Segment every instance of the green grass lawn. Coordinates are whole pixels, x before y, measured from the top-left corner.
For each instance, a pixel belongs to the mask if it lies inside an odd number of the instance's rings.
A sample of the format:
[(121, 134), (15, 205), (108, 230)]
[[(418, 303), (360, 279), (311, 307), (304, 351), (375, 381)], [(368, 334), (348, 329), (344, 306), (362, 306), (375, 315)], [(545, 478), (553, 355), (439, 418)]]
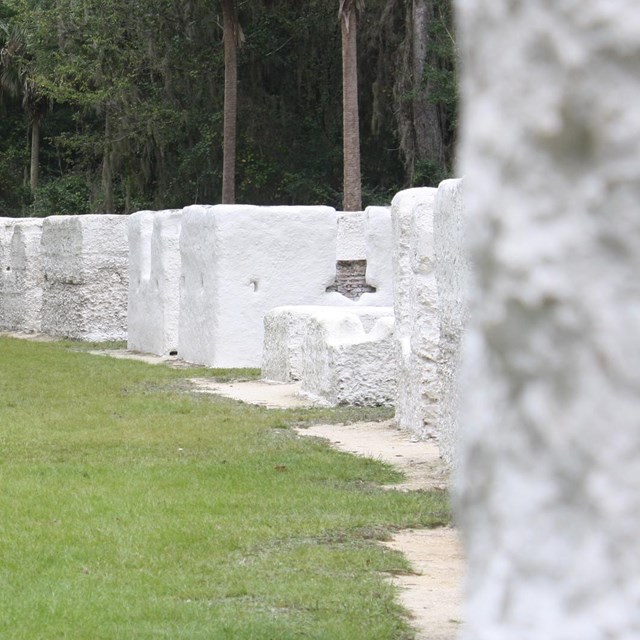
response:
[(0, 639), (221, 639), (284, 640), (298, 638), (361, 640), (414, 637), (383, 573), (407, 571), (405, 558), (376, 543), (397, 528), (438, 526), (450, 520), (446, 495), (421, 492), (405, 493), (382, 490), (379, 485), (400, 480), (400, 475), (386, 464), (333, 451), (323, 441), (297, 437), (288, 425), (306, 421), (355, 419), (360, 412), (352, 410), (270, 411), (211, 396), (189, 394), (185, 377), (203, 375), (204, 370), (184, 370), (89, 355), (66, 343), (40, 343), (0, 338)]

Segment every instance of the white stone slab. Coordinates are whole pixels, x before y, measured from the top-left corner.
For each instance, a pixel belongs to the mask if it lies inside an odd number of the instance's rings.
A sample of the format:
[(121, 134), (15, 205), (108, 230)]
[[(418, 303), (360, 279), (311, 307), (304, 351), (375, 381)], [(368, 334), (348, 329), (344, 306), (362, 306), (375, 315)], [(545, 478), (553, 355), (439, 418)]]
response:
[(395, 358), (393, 338), (393, 318), (380, 318), (369, 332), (365, 331), (361, 318), (350, 310), (328, 309), (312, 317), (303, 344), (303, 369), (301, 379), (301, 393), (315, 400), (321, 400), (331, 407), (342, 404), (364, 406), (392, 405), (396, 394)]
[(158, 212), (142, 211), (131, 215), (128, 222), (129, 256), (128, 335), (128, 349), (162, 355), (177, 353), (178, 347), (181, 263), (179, 239), (181, 227), (182, 210), (167, 210)]
[[(262, 378), (268, 381), (286, 383), (301, 379), (304, 365), (302, 347), (305, 337), (309, 331), (311, 321), (326, 314), (331, 314), (333, 310), (342, 308), (319, 306), (300, 306), (277, 307), (266, 313), (264, 321), (264, 347), (262, 365)], [(374, 323), (380, 318), (393, 316), (393, 307), (372, 307), (354, 306), (348, 308), (349, 312), (360, 318), (365, 331), (370, 331)]]
[(42, 331), (51, 335), (90, 341), (117, 340), (127, 339), (126, 326), (128, 287), (128, 266), (127, 217), (115, 215), (83, 215), (79, 216), (52, 216), (44, 220), (42, 235), (42, 250), (45, 279), (43, 298)]
[(399, 427), (420, 438), (433, 434), (437, 417), (439, 388), (437, 368), (439, 327), (437, 292), (434, 270), (433, 237), (433, 210), (436, 188), (415, 188), (399, 192), (393, 199), (391, 212), (394, 248), (393, 266), (394, 276), (394, 299), (396, 354), (398, 382), (396, 404), (396, 421)]
[(327, 207), (260, 207), (244, 205), (189, 206), (183, 215), (181, 240), (182, 268), (179, 350), (181, 357), (188, 361), (214, 367), (261, 366), (264, 316), (273, 307), (291, 304), (329, 304), (344, 297), (336, 293), (328, 294), (325, 289), (334, 281), (335, 273), (337, 225), (335, 209)]

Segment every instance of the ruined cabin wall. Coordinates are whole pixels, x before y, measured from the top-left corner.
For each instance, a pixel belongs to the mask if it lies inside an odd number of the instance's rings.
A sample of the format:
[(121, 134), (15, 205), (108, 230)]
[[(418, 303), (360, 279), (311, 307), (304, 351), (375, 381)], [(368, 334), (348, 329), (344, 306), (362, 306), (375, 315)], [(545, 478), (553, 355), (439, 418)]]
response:
[(50, 335), (89, 341), (124, 340), (127, 336), (128, 265), (127, 219), (124, 215), (84, 215), (80, 216), (54, 216), (44, 219), (42, 231), (42, 254), (44, 273), (42, 331)]
[(336, 238), (337, 230), (334, 210), (328, 207), (258, 207), (246, 205), (219, 205), (211, 207), (195, 206), (186, 208), (182, 221), (181, 248), (183, 267), (183, 278), (181, 292), (179, 354), (188, 361), (216, 367), (245, 366), (261, 366), (264, 316), (273, 307), (290, 304), (318, 304), (342, 296), (325, 292), (335, 277)]
[(41, 251), (41, 241), (43, 221), (39, 219), (18, 219), (14, 225), (10, 243), (8, 245), (8, 254), (4, 272), (4, 279), (2, 296), (4, 309), (4, 325), (6, 329), (24, 332), (40, 332), (42, 323), (42, 304), (44, 280), (44, 272)]
[(434, 204), (434, 237), (435, 271), (438, 295), (439, 334), (437, 372), (440, 386), (440, 397), (436, 428), (436, 434), (441, 456), (451, 466), (457, 465), (460, 400), (459, 372), (461, 361), (461, 347), (468, 319), (470, 266), (466, 246), (467, 211), (463, 197), (463, 179), (449, 179), (439, 185)]
[(144, 211), (135, 213), (128, 217), (129, 270), (128, 317), (128, 348), (163, 356), (178, 352), (181, 264), (180, 241), (182, 210), (165, 210), (156, 212)]
[(461, 165), (464, 174), (474, 281), (464, 361), (464, 398), (458, 507), (469, 562), (464, 640), (633, 640), (640, 637), (640, 553), (637, 541), (640, 524), (640, 257), (640, 161), (640, 16), (636, 2), (601, 0), (570, 2), (478, 0), (458, 3), (464, 78)]
[(420, 439), (434, 434), (438, 414), (439, 385), (437, 369), (439, 331), (438, 296), (434, 270), (433, 227), (433, 213), (434, 201), (437, 190), (432, 188), (416, 188), (399, 192), (392, 201), (391, 214), (394, 252), (393, 261), (393, 296), (395, 320), (395, 335), (396, 369), (398, 376), (395, 420), (399, 427), (410, 432)]

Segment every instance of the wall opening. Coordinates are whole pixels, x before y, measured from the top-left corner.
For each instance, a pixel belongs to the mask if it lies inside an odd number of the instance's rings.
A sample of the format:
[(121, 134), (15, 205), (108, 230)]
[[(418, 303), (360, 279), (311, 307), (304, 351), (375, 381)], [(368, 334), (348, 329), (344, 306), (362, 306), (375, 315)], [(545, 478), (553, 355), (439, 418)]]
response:
[(366, 283), (366, 272), (367, 260), (348, 260), (336, 262), (336, 277), (334, 283), (325, 290), (328, 292), (337, 292), (352, 300), (358, 300), (365, 293), (372, 293), (376, 291), (376, 288)]

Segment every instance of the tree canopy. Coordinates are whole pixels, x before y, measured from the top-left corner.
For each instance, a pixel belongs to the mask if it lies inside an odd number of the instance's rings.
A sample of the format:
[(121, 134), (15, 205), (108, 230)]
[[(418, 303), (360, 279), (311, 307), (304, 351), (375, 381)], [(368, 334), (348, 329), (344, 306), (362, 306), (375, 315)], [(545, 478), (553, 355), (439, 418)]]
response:
[[(218, 203), (222, 197), (224, 77), (223, 13), (221, 0), (0, 0), (0, 215), (41, 215), (107, 212), (126, 213), (144, 208), (171, 208), (193, 203)], [(326, 204), (342, 206), (342, 109), (341, 32), (336, 3), (319, 0), (262, 0), (234, 5), (244, 45), (237, 49), (237, 114), (235, 186), (236, 201), (260, 204)], [(358, 23), (358, 78), (363, 205), (385, 203), (398, 189), (415, 185), (434, 185), (451, 172), (456, 120), (455, 59), (450, 0), (368, 0)], [(38, 122), (39, 182), (33, 183), (33, 127)]]

